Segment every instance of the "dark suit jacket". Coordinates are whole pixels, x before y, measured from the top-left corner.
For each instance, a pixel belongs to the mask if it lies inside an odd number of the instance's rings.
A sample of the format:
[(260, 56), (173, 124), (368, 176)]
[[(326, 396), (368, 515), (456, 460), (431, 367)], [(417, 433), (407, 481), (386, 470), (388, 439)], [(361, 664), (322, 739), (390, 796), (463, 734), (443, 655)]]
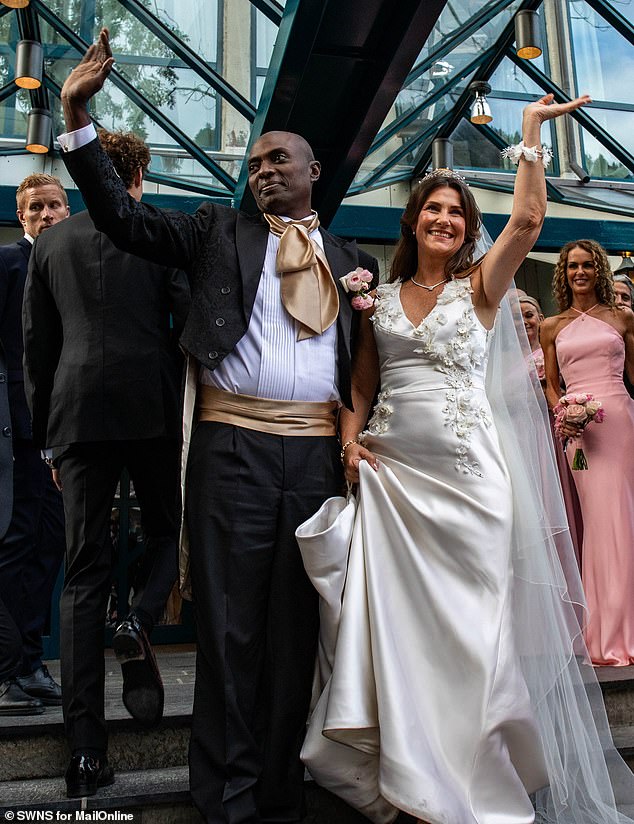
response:
[[(204, 202), (194, 216), (179, 212), (158, 209), (130, 198), (98, 141), (94, 140), (80, 149), (63, 155), (67, 168), (80, 189), (96, 226), (107, 234), (120, 248), (137, 253), (147, 259), (182, 267), (189, 275), (192, 288), (192, 305), (181, 340), (182, 346), (202, 364), (213, 370), (235, 346), (247, 329), (263, 266), (268, 238), (269, 228), (261, 215), (249, 216), (230, 208)], [(358, 249), (355, 242), (346, 242), (322, 230), (325, 252), (340, 294), (337, 343), (339, 389), (343, 402), (350, 407), (350, 367), (353, 342), (359, 319), (338, 279), (358, 266), (368, 268), (378, 279), (378, 265), (375, 259)]]
[(31, 439), (31, 421), (24, 389), (23, 364), (22, 302), (29, 258), (32, 246), (29, 240), (22, 238), (15, 243), (0, 246), (0, 340), (4, 348), (7, 364), (8, 395), (11, 414), (11, 423), (14, 438)]
[(96, 230), (87, 212), (81, 212), (46, 230), (37, 240), (33, 248), (24, 298), (25, 379), (28, 400), (32, 411), (34, 440), (40, 445), (51, 447), (79, 442), (178, 437), (180, 433), (180, 398), (182, 359), (169, 323), (171, 312), (180, 330), (189, 306), (189, 288), (183, 271), (153, 264), (117, 249), (107, 237)]
[(0, 342), (0, 541), (4, 535), (11, 520), (13, 505), (13, 455), (11, 429), (11, 421), (8, 396), (7, 363), (1, 339)]

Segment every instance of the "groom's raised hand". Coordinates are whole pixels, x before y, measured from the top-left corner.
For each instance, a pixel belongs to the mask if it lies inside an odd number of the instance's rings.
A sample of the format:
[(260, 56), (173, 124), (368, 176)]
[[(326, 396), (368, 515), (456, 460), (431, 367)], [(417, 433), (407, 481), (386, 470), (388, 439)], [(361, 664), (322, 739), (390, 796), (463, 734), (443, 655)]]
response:
[(102, 88), (112, 68), (114, 61), (109, 41), (109, 32), (107, 28), (102, 28), (96, 43), (90, 46), (79, 64), (73, 69), (62, 87), (61, 96), (66, 127), (69, 132), (87, 125), (91, 122), (87, 108), (88, 101)]

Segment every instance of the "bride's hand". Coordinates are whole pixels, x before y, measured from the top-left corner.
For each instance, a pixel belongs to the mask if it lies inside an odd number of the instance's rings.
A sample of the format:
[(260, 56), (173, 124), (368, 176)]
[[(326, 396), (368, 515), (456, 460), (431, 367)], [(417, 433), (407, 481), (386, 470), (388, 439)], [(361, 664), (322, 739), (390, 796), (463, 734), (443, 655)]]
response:
[(378, 470), (379, 462), (375, 455), (370, 451), (358, 443), (352, 443), (346, 449), (344, 457), (344, 472), (346, 481), (353, 484), (359, 482), (359, 465), (362, 460), (366, 460), (374, 470)]
[(581, 107), (592, 102), (590, 95), (584, 95), (565, 103), (554, 103), (554, 94), (548, 94), (537, 101), (528, 104), (523, 111), (523, 117), (525, 124), (527, 120), (535, 118), (539, 124), (544, 122), (572, 112)]

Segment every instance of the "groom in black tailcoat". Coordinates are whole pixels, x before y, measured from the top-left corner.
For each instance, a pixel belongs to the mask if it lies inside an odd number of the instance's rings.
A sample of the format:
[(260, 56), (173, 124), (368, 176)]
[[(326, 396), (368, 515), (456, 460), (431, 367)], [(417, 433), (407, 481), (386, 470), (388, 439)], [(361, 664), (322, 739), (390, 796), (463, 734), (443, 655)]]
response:
[(318, 626), (318, 599), (304, 571), (293, 531), (328, 497), (339, 492), (342, 476), (334, 417), (339, 401), (350, 405), (351, 356), (358, 319), (338, 279), (360, 265), (378, 274), (377, 260), (320, 228), (311, 207), (311, 190), (321, 171), (309, 145), (297, 134), (273, 131), (258, 138), (249, 155), (249, 184), (262, 214), (251, 216), (207, 202), (193, 216), (138, 204), (128, 197), (96, 141), (86, 103), (102, 86), (112, 65), (107, 29), (98, 40), (66, 81), (62, 94), (68, 134), (60, 137), (67, 166), (80, 189), (96, 225), (126, 251), (186, 269), (192, 286), (192, 307), (180, 342), (189, 355), (188, 390), (185, 399), (185, 440), (189, 437), (194, 388), (198, 394), (186, 479), (186, 517), (191, 553), (181, 555), (181, 571), (187, 577), (190, 561), (198, 636), (197, 670), (190, 750), (191, 791), (195, 804), (209, 824), (249, 824), (299, 821), (303, 816), (303, 770), (299, 756), (309, 704)]

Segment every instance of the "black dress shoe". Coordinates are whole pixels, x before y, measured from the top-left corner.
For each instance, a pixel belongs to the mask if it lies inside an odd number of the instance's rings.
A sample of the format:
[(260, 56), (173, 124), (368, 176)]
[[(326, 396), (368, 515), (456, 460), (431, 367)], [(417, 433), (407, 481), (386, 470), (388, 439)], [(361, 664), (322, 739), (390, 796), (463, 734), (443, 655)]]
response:
[(41, 701), (26, 694), (14, 680), (11, 680), (0, 683), (0, 716), (15, 716), (38, 715), (44, 713), (44, 707)]
[(97, 758), (87, 755), (76, 755), (72, 757), (65, 775), (67, 791), (67, 797), (74, 798), (94, 795), (99, 787), (107, 786), (114, 783), (114, 773), (106, 758)]
[(60, 685), (56, 682), (50, 674), (46, 666), (42, 665), (28, 676), (20, 676), (15, 679), (23, 691), (29, 696), (40, 699), (45, 706), (61, 706), (62, 702), (62, 693)]
[(159, 723), (163, 715), (164, 695), (163, 684), (154, 654), (145, 631), (135, 614), (133, 612), (118, 625), (113, 638), (113, 650), (122, 668), (123, 682), (122, 700), (130, 715), (145, 726), (152, 727)]

